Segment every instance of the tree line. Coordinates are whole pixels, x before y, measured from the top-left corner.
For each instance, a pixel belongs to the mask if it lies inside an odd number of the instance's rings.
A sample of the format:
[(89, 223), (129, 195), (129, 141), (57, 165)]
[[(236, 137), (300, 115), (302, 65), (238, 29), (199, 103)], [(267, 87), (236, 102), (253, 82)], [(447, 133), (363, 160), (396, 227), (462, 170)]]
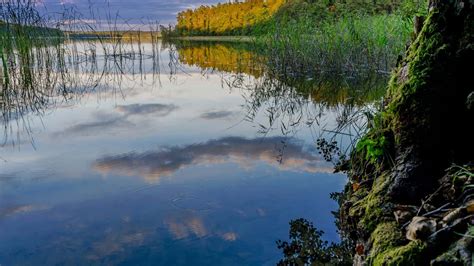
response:
[(179, 13), (177, 16), (177, 22), (176, 31), (181, 35), (226, 35), (246, 33), (246, 30), (250, 30), (252, 26), (270, 19), (287, 0), (247, 0), (242, 2), (220, 3), (213, 6), (202, 6), (193, 10), (189, 9)]
[(421, 7), (426, 6), (425, 0), (243, 0), (209, 6), (204, 5), (194, 9), (188, 9), (177, 14), (177, 23), (174, 29), (161, 28), (165, 34), (173, 34), (181, 36), (206, 35), (206, 36), (221, 35), (254, 35), (265, 32), (276, 24), (283, 23), (290, 20), (311, 19), (316, 24), (320, 21), (331, 19), (337, 19), (338, 17), (350, 15), (370, 15), (388, 13), (399, 13), (409, 16), (413, 16)]

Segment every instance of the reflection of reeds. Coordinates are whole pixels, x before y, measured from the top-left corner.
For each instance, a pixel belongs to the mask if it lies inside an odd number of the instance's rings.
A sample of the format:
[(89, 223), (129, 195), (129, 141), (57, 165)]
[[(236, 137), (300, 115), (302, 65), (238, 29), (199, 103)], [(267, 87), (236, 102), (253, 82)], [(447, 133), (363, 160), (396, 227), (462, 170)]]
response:
[[(380, 98), (380, 76), (366, 75), (368, 71), (352, 71), (350, 76), (330, 71), (316, 72), (306, 57), (286, 57), (294, 52), (306, 53), (298, 44), (285, 43), (283, 47), (266, 49), (255, 43), (206, 44), (181, 42), (162, 46), (157, 31), (158, 27), (151, 26), (149, 31), (133, 30), (125, 31), (117, 27), (118, 15), (107, 15), (107, 30), (99, 31), (94, 24), (89, 24), (73, 13), (61, 14), (69, 23), (56, 22), (64, 31), (48, 28), (48, 20), (40, 16), (34, 7), (33, 0), (21, 0), (19, 5), (2, 5), (1, 13), (0, 48), (0, 104), (5, 133), (14, 133), (8, 121), (16, 121), (18, 126), (24, 114), (32, 112), (42, 112), (46, 107), (51, 108), (56, 102), (74, 100), (87, 93), (96, 93), (105, 88), (121, 89), (124, 79), (143, 82), (145, 73), (153, 73), (153, 82), (159, 79), (161, 64), (160, 53), (164, 46), (169, 52), (169, 72), (172, 76), (178, 71), (184, 71), (180, 64), (184, 63), (197, 66), (205, 71), (224, 71), (223, 80), (229, 87), (242, 89), (247, 102), (247, 120), (253, 120), (257, 113), (263, 110), (268, 119), (268, 124), (260, 126), (262, 134), (278, 126), (283, 134), (291, 134), (298, 126), (319, 123), (318, 118), (326, 110), (339, 111), (341, 125), (356, 121), (353, 110), (361, 110), (363, 106)], [(242, 72), (255, 76), (249, 85)], [(310, 109), (318, 113), (302, 113)], [(307, 108), (315, 104), (318, 108)], [(342, 133), (343, 127), (339, 126), (338, 130)], [(296, 36), (288, 35), (290, 39)]]
[[(204, 72), (208, 70), (221, 72), (224, 84), (231, 88), (235, 88), (242, 92), (246, 103), (244, 107), (246, 114), (245, 120), (254, 123), (258, 121), (259, 132), (264, 135), (278, 129), (282, 135), (290, 135), (295, 133), (302, 127), (309, 127), (316, 126), (321, 129), (318, 134), (328, 136), (333, 140), (343, 136), (350, 141), (341, 152), (347, 152), (354, 144), (367, 127), (367, 118), (374, 110), (385, 91), (385, 86), (388, 76), (384, 73), (380, 73), (376, 71), (360, 71), (349, 73), (342, 71), (324, 71), (311, 76), (304, 69), (280, 68), (272, 65), (271, 50), (265, 50), (257, 43), (245, 43), (193, 42), (178, 40), (173, 41), (178, 50), (178, 57), (183, 63), (201, 68)], [(332, 125), (324, 125), (322, 117), (329, 112), (336, 114), (336, 123)], [(263, 114), (266, 121), (260, 119)], [(254, 78), (248, 79), (251, 74)]]
[[(143, 73), (153, 73), (153, 83), (160, 71), (158, 33), (151, 31), (146, 32), (136, 31), (132, 34), (119, 32), (114, 21), (109, 21), (110, 29), (108, 33), (113, 38), (106, 38), (94, 30), (94, 26), (77, 22), (71, 23), (73, 18), (68, 14), (68, 29), (77, 28), (88, 29), (89, 34), (95, 34), (96, 38), (78, 41), (71, 40), (71, 34), (65, 34), (58, 28), (47, 27), (51, 21), (39, 14), (33, 0), (17, 0), (15, 1), (3, 1), (0, 7), (0, 109), (2, 116), (0, 120), (4, 126), (5, 142), (8, 135), (15, 135), (15, 129), (29, 131), (28, 124), (23, 115), (31, 112), (40, 113), (46, 108), (50, 108), (58, 101), (70, 101), (85, 93), (95, 92), (103, 88), (120, 88), (123, 78), (144, 81)], [(150, 54), (145, 54), (144, 45), (152, 46)], [(145, 69), (145, 65), (153, 65), (152, 69)], [(124, 33), (128, 38), (122, 38)]]
[[(242, 45), (218, 43), (182, 43), (178, 45), (180, 57), (184, 63), (197, 66), (201, 68), (228, 72), (222, 76), (227, 87), (240, 89), (246, 101), (245, 109), (246, 115), (245, 120), (253, 123), (258, 121), (259, 133), (265, 135), (275, 130), (284, 135), (293, 135), (302, 127), (309, 127), (316, 126), (320, 129), (318, 134), (334, 140), (342, 136), (347, 140), (343, 152), (347, 152), (355, 143), (360, 135), (366, 130), (368, 115), (372, 112), (384, 93), (388, 75), (371, 71), (363, 71), (355, 72), (350, 75), (346, 72), (322, 72), (314, 76), (308, 76), (304, 69), (277, 68), (272, 65), (272, 58), (268, 57), (270, 51), (263, 51), (258, 45), (245, 44), (245, 51), (248, 55), (236, 60), (232, 54), (242, 54)], [(336, 114), (336, 123), (332, 125), (324, 124), (323, 117), (329, 112)], [(245, 74), (253, 75), (255, 79), (247, 79)], [(247, 63), (241, 64), (242, 59), (248, 58)], [(266, 121), (260, 119), (263, 114)]]

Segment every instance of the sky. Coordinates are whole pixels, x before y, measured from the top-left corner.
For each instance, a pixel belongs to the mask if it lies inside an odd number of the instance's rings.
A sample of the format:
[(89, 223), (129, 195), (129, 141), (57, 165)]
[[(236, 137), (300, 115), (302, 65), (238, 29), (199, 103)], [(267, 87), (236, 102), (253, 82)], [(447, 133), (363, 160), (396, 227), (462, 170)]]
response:
[[(211, 5), (220, 2), (226, 2), (228, 1), (210, 0), (107, 0), (36, 0), (41, 11), (49, 14), (50, 16), (57, 17), (66, 10), (74, 10), (81, 14), (82, 20), (92, 24), (98, 25), (103, 28), (108, 14), (116, 20), (119, 27), (124, 28), (128, 28), (133, 27), (137, 28), (149, 27), (142, 24), (158, 23), (165, 25), (176, 23), (176, 16), (178, 12), (186, 9), (199, 7), (201, 5)], [(119, 16), (115, 19), (117, 13)]]

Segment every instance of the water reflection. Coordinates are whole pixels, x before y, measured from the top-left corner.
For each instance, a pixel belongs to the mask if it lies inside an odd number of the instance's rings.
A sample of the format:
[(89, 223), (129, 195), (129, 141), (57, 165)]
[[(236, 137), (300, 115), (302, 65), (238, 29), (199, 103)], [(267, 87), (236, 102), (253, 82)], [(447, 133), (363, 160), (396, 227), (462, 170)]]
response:
[[(315, 221), (331, 242), (338, 239), (331, 212), (338, 205), (329, 198), (329, 192), (340, 190), (345, 182), (344, 176), (332, 174), (332, 165), (324, 161), (315, 148), (314, 142), (324, 131), (325, 126), (337, 126), (341, 109), (360, 108), (377, 97), (363, 91), (363, 81), (344, 82), (313, 78), (291, 78), (265, 64), (265, 52), (241, 46), (218, 44), (187, 44), (165, 45), (143, 42), (137, 56), (131, 56), (133, 44), (122, 47), (123, 57), (112, 57), (102, 53), (100, 49), (90, 50), (92, 42), (64, 43), (80, 53), (73, 55), (83, 60), (81, 64), (66, 65), (68, 81), (48, 92), (42, 101), (21, 101), (22, 105), (36, 104), (38, 111), (18, 112), (15, 101), (1, 107), (5, 132), (25, 140), (22, 130), (12, 130), (13, 125), (26, 130), (36, 146), (2, 147), (0, 165), (0, 264), (11, 265), (72, 264), (187, 265), (191, 262), (196, 265), (270, 265), (279, 260), (279, 252), (275, 247), (275, 240), (286, 234), (289, 220), (302, 216)], [(1, 87), (8, 94), (16, 92), (12, 87)]]
[(204, 71), (219, 71), (237, 74), (244, 73), (258, 78), (262, 75), (264, 70), (262, 63), (263, 58), (258, 54), (256, 52), (254, 45), (247, 43), (193, 42), (180, 41), (172, 43), (177, 49), (179, 61), (190, 66), (197, 66)]
[(250, 139), (238, 137), (227, 137), (202, 143), (198, 143), (186, 146), (179, 146), (164, 148), (161, 150), (153, 152), (146, 152), (141, 154), (133, 153), (106, 157), (98, 160), (94, 167), (98, 171), (104, 174), (112, 172), (130, 176), (140, 176), (149, 181), (158, 181), (161, 177), (173, 175), (173, 173), (187, 166), (194, 165), (210, 165), (230, 162), (238, 164), (241, 168), (250, 168), (260, 162), (275, 166), (282, 170), (290, 170), (308, 172), (314, 173), (319, 172), (332, 172), (332, 168), (328, 165), (322, 162), (314, 150), (310, 151), (302, 144), (293, 139), (287, 139), (280, 137), (274, 137)]
[[(286, 66), (272, 64), (271, 52), (257, 44), (246, 43), (242, 44), (228, 43), (223, 44), (192, 42), (179, 42), (176, 47), (183, 53), (180, 57), (182, 62), (205, 69), (226, 71), (222, 76), (223, 81), (229, 88), (240, 91), (245, 99), (245, 120), (258, 124), (259, 132), (263, 135), (276, 130), (287, 136), (292, 136), (302, 127), (316, 127), (315, 131), (325, 131), (333, 134), (316, 133), (318, 138), (329, 138), (342, 143), (341, 150), (348, 152), (367, 126), (368, 117), (373, 113), (385, 91), (388, 76), (375, 72), (370, 72), (365, 69), (349, 73), (342, 71), (318, 72), (310, 71), (311, 75), (301, 69), (290, 69)], [(337, 114), (331, 123), (323, 120), (327, 113)], [(266, 121), (256, 118), (262, 115), (268, 119)], [(248, 74), (257, 78), (248, 80)], [(219, 56), (209, 56), (215, 54)]]

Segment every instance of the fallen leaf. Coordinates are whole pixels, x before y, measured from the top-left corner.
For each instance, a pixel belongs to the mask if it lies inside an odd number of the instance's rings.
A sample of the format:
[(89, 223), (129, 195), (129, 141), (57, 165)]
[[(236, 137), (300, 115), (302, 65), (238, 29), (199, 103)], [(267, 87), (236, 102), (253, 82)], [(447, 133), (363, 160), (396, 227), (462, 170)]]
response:
[(472, 200), (468, 202), (466, 206), (466, 211), (467, 209), (468, 214), (473, 214), (474, 212), (474, 200)]
[(364, 253), (364, 251), (365, 249), (363, 244), (357, 244), (355, 249), (357, 254), (359, 255), (363, 255)]
[(354, 192), (358, 190), (360, 188), (360, 184), (358, 183), (353, 183), (352, 186), (352, 188)]

